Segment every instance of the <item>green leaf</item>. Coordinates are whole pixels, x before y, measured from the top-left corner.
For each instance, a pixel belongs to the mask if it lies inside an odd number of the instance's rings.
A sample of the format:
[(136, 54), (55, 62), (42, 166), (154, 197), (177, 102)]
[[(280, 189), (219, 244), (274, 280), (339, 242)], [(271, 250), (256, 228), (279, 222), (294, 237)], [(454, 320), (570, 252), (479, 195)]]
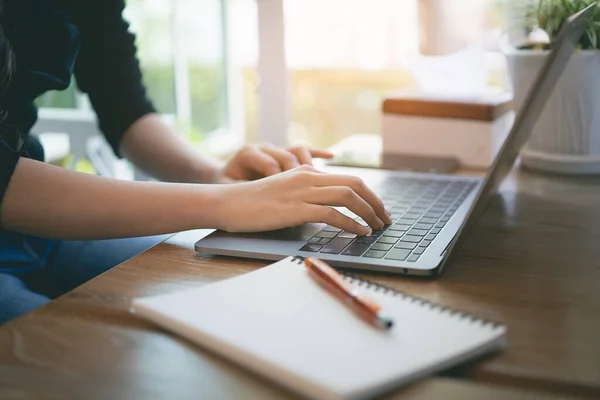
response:
[[(512, 19), (523, 20), (523, 28), (527, 30), (532, 30), (538, 28), (543, 29), (549, 36), (551, 41), (555, 41), (564, 23), (567, 18), (591, 4), (597, 2), (594, 0), (506, 0)], [(600, 7), (598, 7), (589, 22), (584, 36), (581, 40), (579, 44), (583, 50), (590, 49), (598, 49), (600, 45), (598, 38), (600, 34)]]

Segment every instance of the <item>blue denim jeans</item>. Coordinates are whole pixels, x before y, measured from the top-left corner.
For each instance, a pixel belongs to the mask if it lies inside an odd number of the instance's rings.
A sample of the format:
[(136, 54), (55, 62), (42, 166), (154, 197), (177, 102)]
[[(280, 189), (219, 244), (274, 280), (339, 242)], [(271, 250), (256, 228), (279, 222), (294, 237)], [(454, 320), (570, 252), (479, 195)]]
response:
[(0, 325), (14, 318), (31, 311), (45, 304), (51, 299), (63, 294), (134, 256), (163, 241), (168, 236), (158, 236), (123, 239), (88, 241), (54, 241), (0, 230)]

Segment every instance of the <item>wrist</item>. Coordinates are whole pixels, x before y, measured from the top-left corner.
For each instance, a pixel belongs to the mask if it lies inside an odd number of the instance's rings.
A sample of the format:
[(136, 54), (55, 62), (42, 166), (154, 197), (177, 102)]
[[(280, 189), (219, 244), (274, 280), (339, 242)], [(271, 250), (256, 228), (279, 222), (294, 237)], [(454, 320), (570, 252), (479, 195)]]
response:
[(185, 200), (182, 209), (185, 210), (182, 214), (191, 226), (191, 229), (222, 229), (223, 223), (222, 211), (224, 200), (227, 197), (219, 185), (195, 184), (187, 184), (190, 191), (189, 195), (185, 196)]

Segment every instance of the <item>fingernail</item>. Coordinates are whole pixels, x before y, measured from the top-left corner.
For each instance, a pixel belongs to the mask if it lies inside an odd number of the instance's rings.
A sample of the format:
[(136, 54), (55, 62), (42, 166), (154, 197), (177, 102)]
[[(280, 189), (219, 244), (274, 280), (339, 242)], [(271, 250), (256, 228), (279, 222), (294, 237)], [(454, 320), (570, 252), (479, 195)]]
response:
[(385, 224), (392, 224), (392, 214), (386, 208), (386, 213)]

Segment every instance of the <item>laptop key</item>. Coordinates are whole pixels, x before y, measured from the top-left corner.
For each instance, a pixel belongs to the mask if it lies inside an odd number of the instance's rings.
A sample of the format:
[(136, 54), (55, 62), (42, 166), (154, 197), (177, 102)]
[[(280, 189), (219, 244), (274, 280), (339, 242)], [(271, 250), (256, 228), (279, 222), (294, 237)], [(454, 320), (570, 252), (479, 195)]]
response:
[(318, 233), (314, 236), (321, 238), (329, 238), (331, 239), (337, 236), (337, 232), (332, 232), (322, 231)]
[(344, 231), (338, 235), (338, 237), (343, 238), (353, 239), (357, 237), (359, 235), (353, 234), (354, 233)]
[(417, 243), (421, 242), (422, 238), (421, 236), (407, 235), (405, 235), (402, 239), (404, 242)]
[(380, 238), (377, 241), (377, 243), (392, 244), (392, 245), (396, 243), (399, 239), (400, 238), (394, 237), (384, 236)]
[(404, 261), (409, 256), (410, 252), (410, 250), (400, 249), (394, 249), (390, 251), (389, 251), (385, 258), (388, 259), (400, 261)]
[(368, 249), (370, 245), (369, 244), (361, 243), (354, 243), (349, 246), (341, 253), (342, 255), (355, 256), (360, 256)]
[(318, 243), (315, 243), (321, 245), (325, 245), (329, 243), (332, 239), (326, 238), (321, 238)]
[(423, 254), (426, 249), (425, 247), (417, 247), (413, 252), (413, 254), (418, 255), (419, 255)]
[(429, 240), (423, 239), (425, 240), (423, 240), (419, 243), (419, 247), (428, 247), (430, 245), (431, 241)]
[(422, 223), (426, 223), (435, 224), (437, 222), (437, 218), (430, 218), (424, 217), (418, 222)]
[(322, 238), (318, 237), (316, 237), (316, 236), (308, 240), (308, 244), (318, 244), (319, 242)]
[(403, 236), (406, 232), (404, 231), (400, 231), (392, 229), (388, 229), (384, 234), (384, 236), (399, 238)]
[(430, 233), (435, 234), (436, 234), (440, 233), (441, 229), (439, 228), (432, 228), (430, 232)]
[(342, 238), (335, 238), (324, 248), (321, 251), (321, 253), (332, 254), (338, 254), (347, 246), (352, 242), (352, 239)]
[(402, 241), (397, 244), (396, 244), (395, 248), (397, 248), (411, 250), (415, 249), (417, 247), (417, 243), (405, 242)]
[(441, 222), (448, 222), (450, 218), (449, 216), (445, 216), (441, 218), (440, 221)]
[(440, 228), (440, 229), (444, 227), (445, 227), (446, 223), (445, 222), (441, 222), (435, 225), (436, 228)]
[(324, 246), (312, 244), (305, 244), (300, 250), (300, 251), (309, 252), (319, 252), (322, 248)]
[(420, 255), (413, 254), (409, 256), (407, 260), (409, 262), (415, 262), (419, 259)]
[(372, 245), (371, 250), (389, 251), (393, 246), (393, 244), (380, 243), (376, 243)]
[(412, 235), (419, 236), (423, 236), (427, 235), (428, 231), (429, 230), (419, 229), (414, 228), (407, 232), (407, 234)]
[(428, 234), (424, 239), (432, 241), (436, 238), (437, 235), (435, 234)]
[(378, 238), (375, 236), (358, 236), (360, 237), (356, 238), (355, 243), (358, 243), (371, 244), (376, 242)]
[(374, 229), (376, 230), (372, 230), (372, 235), (370, 236), (375, 236), (377, 237), (382, 236), (385, 232), (387, 230), (383, 229)]
[(415, 223), (415, 219), (410, 219), (402, 218), (398, 220), (395, 225), (408, 225), (409, 227), (413, 225)]
[(421, 217), (421, 213), (409, 212), (408, 212), (404, 214), (403, 218), (408, 218), (417, 219)]
[(374, 258), (380, 259), (383, 258), (386, 253), (386, 251), (376, 250), (368, 250), (363, 256), (363, 257)]
[(418, 223), (414, 225), (414, 228), (417, 229), (429, 230), (429, 229), (433, 228), (434, 225), (432, 224), (422, 223)]
[(409, 224), (394, 224), (390, 226), (389, 229), (393, 230), (402, 231), (406, 231), (410, 229), (411, 225)]

